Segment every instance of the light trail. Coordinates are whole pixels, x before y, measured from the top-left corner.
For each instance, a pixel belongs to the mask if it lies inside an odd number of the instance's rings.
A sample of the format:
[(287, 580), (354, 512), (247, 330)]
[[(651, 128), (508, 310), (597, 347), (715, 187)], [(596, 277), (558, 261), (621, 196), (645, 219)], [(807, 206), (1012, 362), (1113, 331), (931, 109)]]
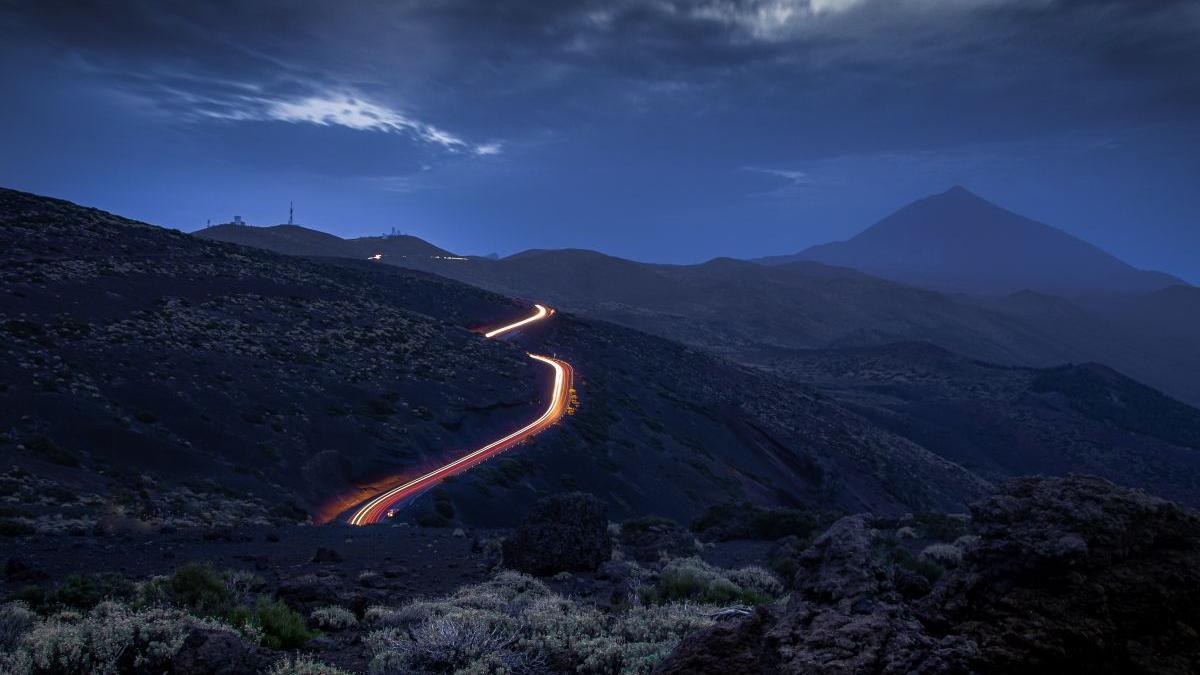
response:
[(493, 330), (484, 334), (485, 337), (492, 338), (514, 330), (523, 326), (551, 316), (555, 311), (540, 304), (535, 304), (536, 313), (525, 319)]
[[(529, 438), (557, 422), (566, 412), (571, 401), (570, 393), (573, 370), (568, 363), (554, 358), (528, 353), (529, 357), (551, 367), (554, 372), (554, 381), (549, 404), (544, 412), (535, 420), (515, 431), (443, 466), (388, 490), (375, 497), (354, 512), (348, 522), (353, 525), (365, 525), (383, 520), (393, 506), (449, 476), (463, 472)], [(497, 336), (552, 315), (555, 311), (538, 303), (535, 314), (525, 319), (496, 329), (484, 334), (489, 338)]]

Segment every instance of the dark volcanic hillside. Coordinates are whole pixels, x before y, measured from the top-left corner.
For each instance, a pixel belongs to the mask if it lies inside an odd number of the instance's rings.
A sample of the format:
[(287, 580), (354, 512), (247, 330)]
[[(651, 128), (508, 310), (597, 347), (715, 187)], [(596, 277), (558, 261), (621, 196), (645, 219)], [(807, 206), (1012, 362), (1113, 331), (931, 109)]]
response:
[[(203, 240), (53, 200), (5, 190), (0, 193), (0, 243), (4, 260), (0, 320), (7, 341), (0, 369), (0, 449), (6, 466), (20, 467), (4, 477), (4, 489), (21, 504), (19, 516), (44, 529), (83, 527), (99, 516), (185, 523), (295, 517), (360, 482), (442, 460), (522, 424), (538, 410), (543, 378), (515, 344), (485, 340), (465, 328), (523, 314), (525, 307), (501, 296), (430, 275), (361, 261), (299, 259)], [(768, 503), (807, 503), (851, 509), (956, 508), (986, 488), (975, 476), (794, 385), (628, 329), (559, 316), (541, 333), (522, 336), (522, 343), (570, 358), (578, 366), (580, 413), (528, 446), (465, 476), (435, 495), (437, 516), (420, 504), (414, 511), (436, 521), (509, 522), (520, 512), (502, 508), (566, 486), (589, 490), (608, 499), (619, 515), (655, 512), (687, 519), (709, 504), (741, 496)]]
[(770, 347), (808, 348), (873, 345), (903, 340), (928, 339), (975, 356), (1003, 362), (1052, 364), (1068, 359), (1070, 349), (1008, 317), (935, 293), (877, 279), (851, 270), (810, 263), (766, 266), (730, 259), (718, 259), (695, 266), (649, 265), (580, 250), (533, 251), (497, 261), (479, 260), (459, 261), (425, 260), (414, 263), (421, 268), (521, 298), (539, 294), (564, 307), (738, 358), (745, 352)]
[(776, 372), (816, 386), (863, 416), (994, 482), (1017, 475), (1084, 473), (1098, 475), (1188, 504), (1200, 504), (1200, 411), (1167, 397), (1104, 366), (1089, 364), (1043, 369), (1004, 367), (964, 358), (928, 344), (908, 343), (872, 348), (763, 353), (761, 363)]
[[(1102, 362), (1195, 405), (1200, 403), (1200, 353), (1188, 309), (1197, 304), (1192, 287), (1176, 286), (1148, 294), (1071, 300), (1030, 291), (989, 299), (943, 294), (884, 280), (845, 268), (804, 261), (769, 266), (722, 258), (699, 265), (676, 266), (639, 263), (585, 250), (532, 250), (500, 260), (447, 258), (429, 255), (385, 256), (383, 262), (422, 269), (512, 296), (540, 298), (570, 310), (637, 328), (739, 360), (768, 348), (807, 349), (876, 346), (901, 341), (926, 341), (971, 357), (1010, 365), (1045, 366), (1088, 361)], [(283, 252), (294, 250), (291, 238), (273, 235), (274, 228), (240, 228), (255, 233), (251, 245)], [(309, 230), (313, 244), (302, 252), (312, 255), (344, 255), (339, 248), (315, 245), (324, 235)]]
[(342, 257), (363, 259), (376, 254), (382, 254), (391, 261), (396, 262), (408, 257), (448, 256), (452, 254), (414, 236), (402, 235), (343, 239), (334, 235), (296, 225), (281, 225), (261, 227), (244, 225), (222, 224), (203, 229), (193, 234), (202, 238), (268, 249), (291, 255)]
[(849, 267), (895, 281), (952, 292), (1003, 294), (1026, 289), (1069, 296), (1088, 293), (1147, 292), (1183, 282), (1164, 273), (1138, 270), (1093, 245), (1054, 228), (1003, 209), (957, 186), (945, 192), (912, 203), (848, 240), (815, 246), (795, 255), (761, 259), (771, 264), (805, 260)]

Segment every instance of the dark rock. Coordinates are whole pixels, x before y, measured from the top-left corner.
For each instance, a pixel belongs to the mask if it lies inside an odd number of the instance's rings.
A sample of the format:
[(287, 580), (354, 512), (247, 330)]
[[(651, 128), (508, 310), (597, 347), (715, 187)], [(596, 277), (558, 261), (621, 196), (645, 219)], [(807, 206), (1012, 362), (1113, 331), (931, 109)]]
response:
[(4, 572), (6, 580), (10, 582), (35, 582), (47, 579), (49, 575), (42, 570), (30, 566), (19, 559), (20, 558), (11, 557), (6, 560)]
[(310, 574), (300, 576), (282, 580), (276, 592), (277, 597), (294, 606), (308, 606), (340, 604), (342, 595), (334, 579), (330, 577), (320, 577)]
[(186, 637), (181, 647), (172, 660), (174, 675), (240, 675), (257, 672), (266, 665), (266, 659), (255, 646), (251, 645), (234, 632), (202, 628), (195, 628)]
[(893, 583), (897, 591), (906, 599), (915, 599), (928, 595), (932, 587), (928, 579), (923, 575), (905, 568), (894, 569)]
[(511, 568), (537, 575), (549, 575), (564, 571), (592, 571), (611, 556), (612, 543), (607, 529), (607, 511), (605, 505), (594, 496), (581, 493), (552, 495), (538, 502), (515, 533), (503, 543), (504, 563)]
[(334, 550), (324, 547), (318, 547), (318, 548), (312, 560), (315, 563), (335, 563), (343, 561), (343, 557)]
[(696, 554), (696, 536), (673, 521), (664, 518), (650, 517), (628, 521), (622, 524), (620, 542), (624, 551), (628, 557), (644, 562), (657, 562), (662, 556), (681, 557)]
[(727, 674), (740, 673), (769, 673), (776, 657), (770, 653), (766, 643), (766, 634), (778, 618), (767, 608), (761, 607), (741, 621), (722, 621), (686, 637), (676, 648), (668, 659), (659, 664), (654, 673), (662, 675), (691, 675), (697, 673)]
[(786, 607), (719, 624), (684, 640), (657, 668), (661, 673), (1004, 673), (1009, 672), (1200, 673), (1200, 515), (1097, 478), (1020, 478), (972, 509), (980, 541), (969, 549), (963, 562), (928, 593), (916, 574), (891, 563), (880, 552), (879, 534), (862, 515), (841, 519), (800, 556), (793, 594)]
[(981, 540), (967, 552), (962, 565), (947, 576), (923, 606), (922, 616), (935, 631), (959, 634), (981, 646), (975, 668), (995, 672), (1034, 668), (1042, 671), (1110, 673), (1200, 673), (1200, 515), (1138, 491), (1120, 488), (1100, 478), (1073, 476), (1065, 479), (1025, 478), (1010, 481), (1001, 493), (972, 507)]

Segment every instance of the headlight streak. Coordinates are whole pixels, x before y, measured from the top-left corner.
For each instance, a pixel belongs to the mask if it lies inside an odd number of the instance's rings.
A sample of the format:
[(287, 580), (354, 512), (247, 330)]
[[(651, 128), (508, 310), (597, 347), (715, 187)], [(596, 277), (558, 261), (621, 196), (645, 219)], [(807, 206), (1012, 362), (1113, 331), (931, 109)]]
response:
[[(348, 522), (353, 525), (359, 526), (377, 522), (387, 517), (397, 503), (425, 489), (448, 476), (462, 472), (488, 459), (533, 436), (558, 421), (568, 410), (572, 403), (571, 392), (572, 369), (568, 363), (551, 357), (528, 353), (530, 358), (550, 366), (554, 372), (554, 379), (550, 402), (545, 411), (534, 421), (511, 433), (443, 466), (388, 490), (375, 497), (354, 512)], [(537, 303), (535, 314), (523, 320), (496, 329), (484, 334), (489, 338), (498, 336), (520, 327), (553, 315), (554, 310)]]

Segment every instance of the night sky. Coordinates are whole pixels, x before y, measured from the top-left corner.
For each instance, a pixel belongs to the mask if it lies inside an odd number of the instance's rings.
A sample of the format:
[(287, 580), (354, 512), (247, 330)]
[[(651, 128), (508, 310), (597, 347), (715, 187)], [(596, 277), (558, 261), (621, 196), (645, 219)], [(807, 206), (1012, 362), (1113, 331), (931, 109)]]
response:
[(346, 236), (379, 233), (393, 226), (460, 253), (510, 253), (529, 248), (585, 247), (642, 260), (680, 262), (786, 253), (853, 234), (915, 198), (961, 184), (997, 203), (1085, 238), (1137, 265), (1200, 279), (1200, 2), (1160, 0), (725, 0), (284, 2), (0, 0), (0, 185), (57, 196), (187, 231), (239, 215), (258, 225), (286, 221), (288, 200), (295, 200), (298, 222)]

